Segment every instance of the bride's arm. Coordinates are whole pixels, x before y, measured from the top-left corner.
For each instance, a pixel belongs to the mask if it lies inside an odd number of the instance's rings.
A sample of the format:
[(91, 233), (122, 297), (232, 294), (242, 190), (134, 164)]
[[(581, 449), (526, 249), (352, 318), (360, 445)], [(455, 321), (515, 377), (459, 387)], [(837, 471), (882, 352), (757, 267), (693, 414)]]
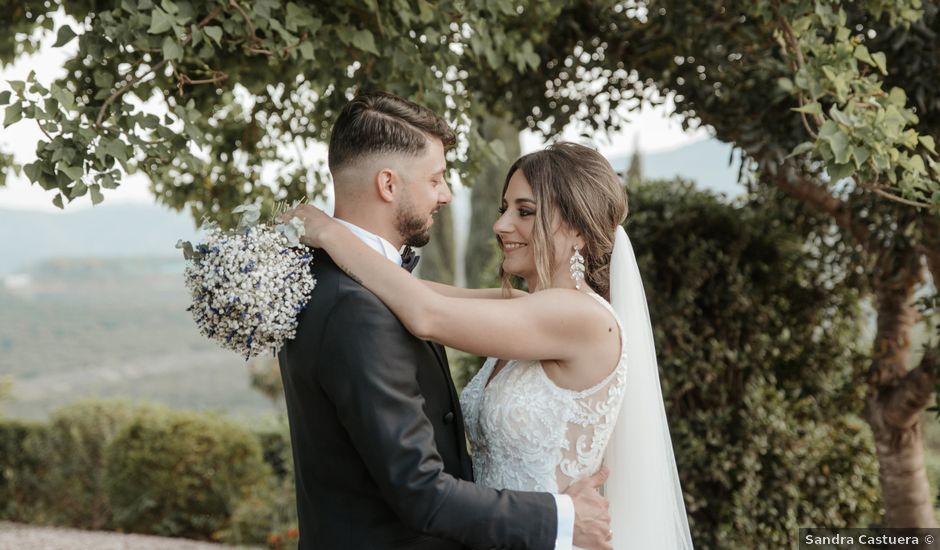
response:
[(569, 359), (594, 342), (609, 328), (610, 318), (592, 299), (573, 290), (551, 289), (511, 300), (500, 300), (458, 297), (440, 294), (370, 248), (346, 228), (314, 207), (304, 205), (291, 213), (305, 220), (307, 232), (303, 240), (305, 244), (324, 249), (340, 268), (379, 297), (415, 336), (479, 355), (519, 359)]
[(458, 298), (497, 299), (510, 298), (518, 298), (527, 295), (526, 292), (516, 289), (511, 289), (511, 294), (507, 297), (501, 288), (493, 288), (471, 289), (463, 288), (431, 281), (423, 280), (424, 284), (439, 294), (446, 296)]

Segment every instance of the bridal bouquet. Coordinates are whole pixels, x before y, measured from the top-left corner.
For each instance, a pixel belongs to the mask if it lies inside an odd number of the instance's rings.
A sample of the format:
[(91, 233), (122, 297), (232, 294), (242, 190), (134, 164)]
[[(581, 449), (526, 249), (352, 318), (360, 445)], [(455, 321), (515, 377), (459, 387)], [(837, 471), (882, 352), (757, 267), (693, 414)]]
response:
[(295, 337), (298, 315), (304, 308), (316, 283), (309, 266), (313, 255), (299, 242), (305, 231), (302, 221), (296, 217), (283, 225), (259, 224), (260, 209), (259, 205), (242, 205), (233, 210), (241, 219), (236, 230), (223, 230), (212, 221), (204, 225), (205, 241), (196, 245), (180, 240), (175, 247), (182, 250), (188, 263), (184, 273), (186, 285), (192, 296), (192, 304), (188, 307), (201, 333), (226, 348), (245, 356), (246, 360), (266, 350), (278, 351), (286, 341)]

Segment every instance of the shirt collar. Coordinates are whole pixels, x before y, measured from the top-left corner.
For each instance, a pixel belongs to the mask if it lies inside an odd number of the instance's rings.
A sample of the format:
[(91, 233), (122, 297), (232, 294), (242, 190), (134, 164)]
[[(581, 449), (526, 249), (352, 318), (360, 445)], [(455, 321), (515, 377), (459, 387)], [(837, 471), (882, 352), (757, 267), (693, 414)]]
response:
[(333, 218), (352, 231), (355, 235), (372, 248), (391, 261), (400, 266), (402, 265), (402, 258), (398, 250), (389, 242), (385, 239), (358, 226), (345, 220), (338, 218)]

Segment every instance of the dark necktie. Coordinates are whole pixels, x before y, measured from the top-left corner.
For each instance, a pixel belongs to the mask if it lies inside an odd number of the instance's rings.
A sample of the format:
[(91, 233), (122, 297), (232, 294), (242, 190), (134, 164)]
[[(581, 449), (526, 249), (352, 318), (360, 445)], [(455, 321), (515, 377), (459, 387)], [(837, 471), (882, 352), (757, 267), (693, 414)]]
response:
[(408, 271), (412, 272), (417, 264), (420, 258), (420, 256), (416, 254), (413, 248), (409, 246), (406, 246), (402, 254), (402, 267)]

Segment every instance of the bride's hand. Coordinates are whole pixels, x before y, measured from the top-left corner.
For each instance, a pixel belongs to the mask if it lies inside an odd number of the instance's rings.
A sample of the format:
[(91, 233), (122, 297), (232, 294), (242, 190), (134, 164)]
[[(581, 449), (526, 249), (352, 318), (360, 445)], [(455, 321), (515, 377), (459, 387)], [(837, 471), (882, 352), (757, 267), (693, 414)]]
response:
[(285, 223), (295, 217), (299, 218), (304, 224), (304, 234), (300, 239), (302, 244), (315, 248), (322, 248), (323, 244), (323, 236), (328, 229), (337, 223), (334, 219), (318, 208), (308, 204), (302, 204), (280, 215), (277, 219), (279, 223)]

